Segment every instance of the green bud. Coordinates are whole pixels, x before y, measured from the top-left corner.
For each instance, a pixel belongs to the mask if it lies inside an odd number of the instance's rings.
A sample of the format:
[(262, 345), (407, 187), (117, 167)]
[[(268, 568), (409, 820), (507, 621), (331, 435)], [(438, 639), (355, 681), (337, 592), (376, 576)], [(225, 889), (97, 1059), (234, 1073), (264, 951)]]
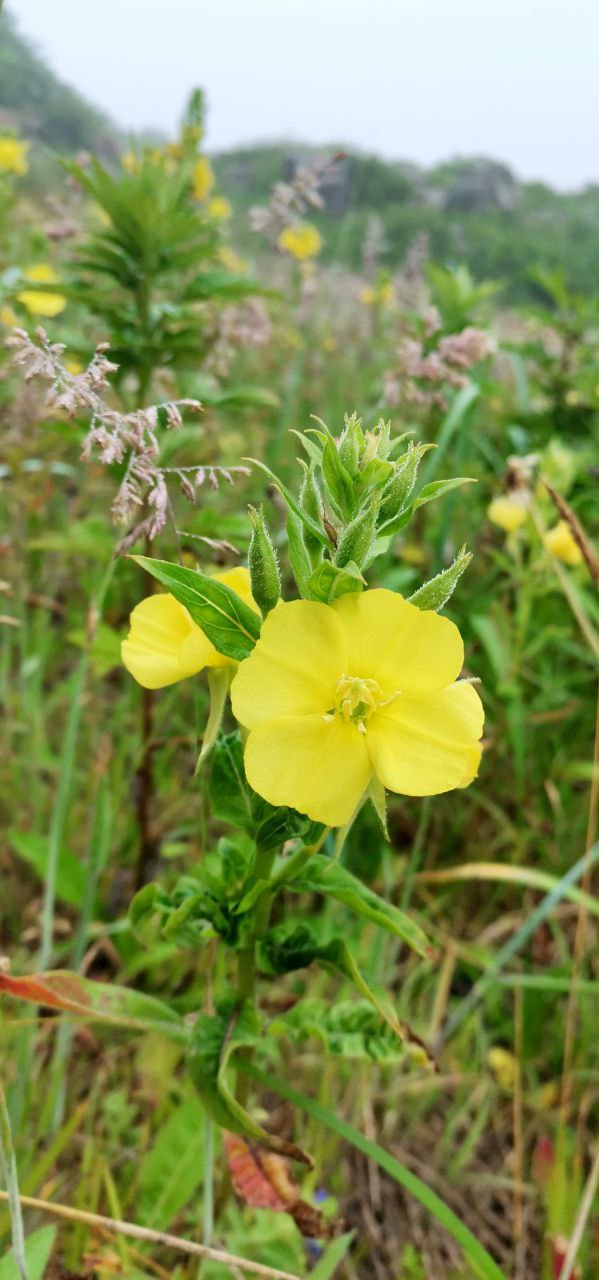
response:
[(404, 458), (399, 461), (396, 467), (395, 473), (388, 481), (384, 491), (380, 509), (380, 526), (400, 515), (405, 508), (414, 488), (419, 466), (422, 458), (430, 446), (424, 445), (414, 445), (411, 441)]
[(335, 557), (335, 563), (338, 567), (342, 567), (353, 561), (360, 570), (366, 562), (376, 534), (377, 506), (377, 498), (373, 494), (369, 502), (345, 528), (342, 533), (338, 545)]
[(441, 572), (422, 586), (409, 597), (409, 602), (421, 609), (437, 611), (445, 605), (451, 596), (462, 574), (468, 566), (472, 559), (472, 554), (468, 552), (464, 546), (459, 552), (452, 564), (449, 568)]
[(345, 416), (345, 428), (338, 442), (338, 453), (342, 462), (352, 479), (357, 475), (364, 446), (364, 437), (361, 426), (361, 420), (355, 413), (350, 416)]
[[(322, 525), (322, 502), (316, 478), (313, 463), (309, 468), (302, 462), (304, 476), (300, 490), (299, 501), (301, 509), (318, 525)], [(314, 568), (322, 558), (322, 546), (310, 530), (304, 527), (303, 532), (304, 544)]]
[(263, 507), (258, 510), (250, 506), (249, 513), (253, 528), (248, 555), (248, 563), (252, 594), (264, 618), (274, 608), (281, 594), (281, 576), (275, 551), (264, 521)]

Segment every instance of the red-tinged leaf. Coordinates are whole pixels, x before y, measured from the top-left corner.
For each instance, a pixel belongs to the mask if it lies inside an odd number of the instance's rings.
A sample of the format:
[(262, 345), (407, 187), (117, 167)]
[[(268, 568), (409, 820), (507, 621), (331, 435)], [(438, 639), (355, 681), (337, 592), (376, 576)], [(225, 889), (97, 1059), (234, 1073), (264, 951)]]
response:
[(285, 1158), (247, 1142), (239, 1135), (223, 1130), (223, 1139), (233, 1187), (238, 1197), (248, 1206), (254, 1208), (266, 1208), (287, 1213), (293, 1218), (302, 1235), (311, 1238), (330, 1238), (337, 1229), (336, 1224), (326, 1221), (320, 1211), (299, 1197), (299, 1190), (290, 1176), (288, 1164)]
[(125, 987), (91, 981), (69, 971), (56, 971), (19, 977), (13, 977), (0, 972), (0, 990), (15, 998), (83, 1017), (102, 1020), (136, 1030), (159, 1031), (171, 1038), (184, 1041), (187, 1029), (179, 1015), (160, 1000)]

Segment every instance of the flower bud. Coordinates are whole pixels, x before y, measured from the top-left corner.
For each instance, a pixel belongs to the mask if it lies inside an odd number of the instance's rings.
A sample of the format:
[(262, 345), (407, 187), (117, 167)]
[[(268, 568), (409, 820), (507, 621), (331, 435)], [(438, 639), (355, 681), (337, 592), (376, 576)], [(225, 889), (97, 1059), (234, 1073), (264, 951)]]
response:
[(350, 417), (346, 416), (345, 423), (345, 428), (338, 442), (338, 452), (342, 462), (352, 479), (357, 475), (364, 446), (364, 437), (361, 427), (361, 421), (354, 412)]
[(427, 446), (409, 444), (407, 453), (398, 465), (395, 474), (389, 481), (386, 488), (380, 510), (381, 525), (390, 520), (402, 512), (413, 490), (420, 462)]
[(281, 578), (276, 554), (264, 521), (263, 507), (258, 510), (250, 506), (249, 513), (253, 528), (248, 555), (248, 562), (252, 595), (264, 618), (274, 608), (281, 594)]
[[(322, 524), (322, 509), (321, 498), (312, 464), (309, 469), (303, 464), (304, 469), (304, 477), (300, 491), (299, 500), (301, 509), (318, 524)], [(322, 558), (322, 546), (316, 537), (304, 525), (303, 532), (304, 543), (312, 564), (314, 568), (319, 564)]]
[(344, 529), (339, 541), (335, 558), (335, 564), (339, 567), (343, 567), (353, 561), (360, 569), (365, 565), (376, 534), (377, 504), (376, 496), (372, 495), (370, 501)]

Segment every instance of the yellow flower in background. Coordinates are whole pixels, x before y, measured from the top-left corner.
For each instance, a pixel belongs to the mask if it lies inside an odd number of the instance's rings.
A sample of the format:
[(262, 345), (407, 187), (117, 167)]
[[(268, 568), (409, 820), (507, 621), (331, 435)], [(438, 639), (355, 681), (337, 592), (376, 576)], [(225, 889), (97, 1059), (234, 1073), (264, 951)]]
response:
[(220, 196), (214, 196), (208, 201), (207, 210), (210, 216), (218, 220), (228, 219), (231, 215), (232, 211), (232, 207), (230, 202), (226, 197)]
[(135, 173), (139, 171), (140, 167), (140, 162), (138, 157), (132, 150), (122, 154), (120, 159), (122, 167), (129, 173)]
[(279, 602), (266, 619), (254, 651), (239, 665), (231, 690), (234, 715), (249, 732), (245, 750), (245, 766), (248, 780), (257, 793), (274, 805), (288, 805), (329, 826), (343, 826), (350, 820), (373, 777), (393, 792), (416, 796), (433, 795), (470, 784), (480, 763), (483, 710), (480, 698), (470, 683), (456, 681), (463, 663), (463, 642), (455, 624), (431, 611), (421, 611), (390, 590), (378, 589), (344, 595), (331, 605), (308, 601)]
[(213, 170), (209, 160), (204, 156), (200, 156), (195, 163), (192, 172), (192, 191), (194, 196), (197, 200), (202, 201), (206, 199), (215, 183), (215, 178)]
[(83, 372), (84, 366), (80, 361), (73, 357), (68, 357), (64, 359), (64, 366), (69, 373), (73, 376), (77, 376)]
[(219, 260), (227, 269), (233, 273), (242, 273), (247, 271), (248, 262), (239, 255), (227, 245), (222, 245), (217, 254)]
[(5, 306), (0, 307), (0, 323), (7, 327), (13, 327), (18, 325), (18, 319), (13, 309), (9, 306), (5, 305)]
[(367, 306), (391, 306), (395, 300), (395, 294), (392, 281), (382, 281), (376, 287), (372, 286), (365, 286), (361, 291), (359, 296), (362, 303)]
[(518, 530), (526, 520), (526, 509), (519, 497), (514, 494), (510, 494), (493, 499), (487, 509), (488, 519), (507, 533), (512, 533)]
[(516, 1077), (517, 1061), (514, 1055), (506, 1049), (500, 1046), (490, 1047), (487, 1056), (487, 1063), (501, 1088), (507, 1091), (513, 1089)]
[[(51, 292), (44, 292), (26, 289), (17, 294), (18, 301), (33, 315), (48, 317), (54, 317), (64, 310), (66, 303), (66, 299), (62, 294)], [(59, 284), (59, 276), (50, 264), (40, 263), (32, 266), (23, 272), (24, 278), (34, 283), (53, 284)]]
[[(123, 664), (139, 684), (148, 689), (156, 689), (168, 686), (197, 673), (206, 667), (212, 668), (232, 665), (231, 660), (218, 653), (199, 626), (193, 621), (187, 609), (170, 594), (160, 593), (147, 597), (138, 604), (131, 614), (129, 634), (120, 647)], [(228, 586), (250, 607), (257, 611), (251, 595), (249, 571), (242, 567), (236, 567), (214, 576), (215, 580)]]
[(545, 547), (553, 557), (570, 566), (578, 565), (582, 559), (582, 553), (566, 521), (560, 520), (555, 526), (544, 534), (543, 541)]
[(322, 239), (316, 227), (308, 223), (299, 223), (286, 227), (280, 234), (278, 240), (279, 248), (287, 252), (293, 257), (299, 260), (307, 260), (318, 255), (322, 246)]
[(0, 172), (13, 172), (21, 177), (28, 172), (27, 154), (30, 146), (30, 142), (22, 141), (14, 137), (6, 136), (0, 138)]

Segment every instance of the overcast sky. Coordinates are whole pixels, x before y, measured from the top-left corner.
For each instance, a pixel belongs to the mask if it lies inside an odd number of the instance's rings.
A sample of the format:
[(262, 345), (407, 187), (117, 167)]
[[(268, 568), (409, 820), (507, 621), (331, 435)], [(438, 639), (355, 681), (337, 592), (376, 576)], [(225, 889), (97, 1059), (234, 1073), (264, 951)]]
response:
[(32, 37), (58, 74), (110, 113), (125, 128), (155, 127), (172, 134), (189, 90), (198, 83), (206, 89), (209, 105), (207, 148), (216, 150), (242, 143), (285, 138), (319, 143), (336, 142), (427, 165), (457, 154), (483, 154), (508, 162), (522, 179), (542, 179), (566, 190), (599, 180), (599, 0), (7, 0), (23, 32)]

